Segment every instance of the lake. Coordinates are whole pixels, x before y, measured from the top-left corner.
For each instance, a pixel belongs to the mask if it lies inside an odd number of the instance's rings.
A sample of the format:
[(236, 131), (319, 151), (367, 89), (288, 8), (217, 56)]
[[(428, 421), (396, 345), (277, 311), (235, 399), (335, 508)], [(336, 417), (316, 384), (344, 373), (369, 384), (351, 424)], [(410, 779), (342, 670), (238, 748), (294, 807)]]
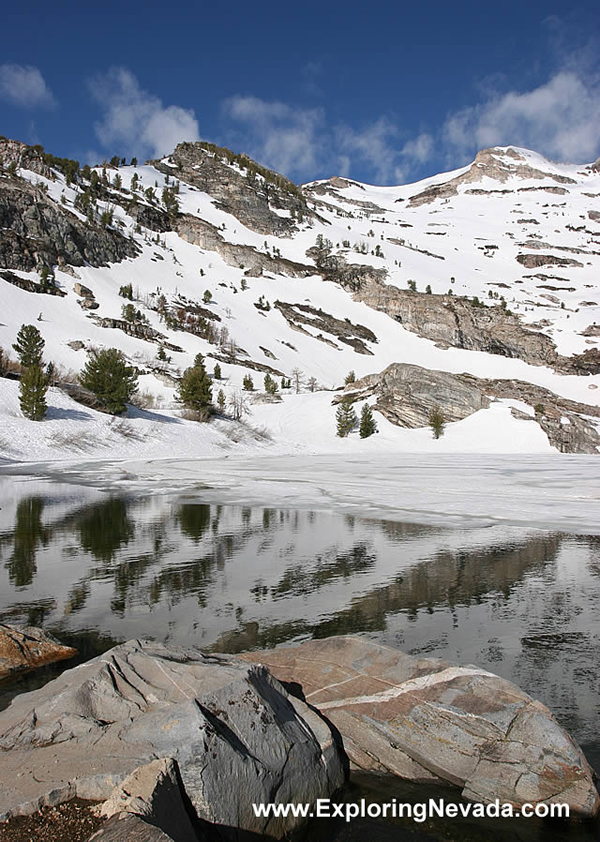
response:
[[(124, 640), (137, 636), (231, 653), (309, 638), (362, 631), (403, 651), (481, 666), (510, 680), (544, 702), (581, 745), (591, 763), (600, 772), (600, 657), (600, 536), (502, 525), (445, 526), (367, 518), (330, 511), (199, 502), (198, 490), (122, 494), (72, 482), (5, 472), (0, 478), (0, 621), (42, 626), (63, 641), (79, 647), (82, 661)], [(62, 663), (0, 688), (0, 705), (73, 663)]]

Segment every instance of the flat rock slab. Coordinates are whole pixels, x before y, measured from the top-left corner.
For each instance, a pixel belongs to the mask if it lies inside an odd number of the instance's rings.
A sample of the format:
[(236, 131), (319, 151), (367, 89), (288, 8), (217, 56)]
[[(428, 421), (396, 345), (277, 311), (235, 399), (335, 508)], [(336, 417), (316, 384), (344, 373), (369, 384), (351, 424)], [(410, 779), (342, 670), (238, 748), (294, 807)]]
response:
[(563, 730), (546, 707), (503, 678), (472, 666), (459, 666), (437, 659), (413, 657), (360, 636), (348, 636), (309, 641), (300, 645), (243, 654), (239, 657), (251, 662), (264, 664), (281, 682), (301, 685), (305, 700), (318, 709), (339, 729), (350, 760), (360, 769), (386, 771), (410, 780), (440, 780), (461, 787), (463, 796), (474, 801), (491, 802), (496, 799), (518, 805), (529, 802), (568, 802), (573, 815), (595, 816), (600, 808), (593, 772), (578, 745)]
[(45, 804), (56, 804), (76, 795), (91, 800), (106, 800), (115, 786), (137, 767), (168, 756), (176, 759), (185, 791), (201, 820), (279, 837), (299, 822), (292, 817), (255, 818), (252, 803), (300, 801), (309, 802), (332, 795), (345, 781), (344, 758), (327, 723), (305, 703), (290, 696), (262, 665), (251, 665), (232, 657), (203, 655), (196, 650), (170, 647), (146, 641), (131, 641), (67, 672), (38, 690), (17, 697), (0, 716), (0, 819), (32, 812)]
[(34, 627), (17, 628), (0, 622), (0, 678), (60, 660), (67, 659), (77, 654), (77, 650), (63, 645), (42, 630)]

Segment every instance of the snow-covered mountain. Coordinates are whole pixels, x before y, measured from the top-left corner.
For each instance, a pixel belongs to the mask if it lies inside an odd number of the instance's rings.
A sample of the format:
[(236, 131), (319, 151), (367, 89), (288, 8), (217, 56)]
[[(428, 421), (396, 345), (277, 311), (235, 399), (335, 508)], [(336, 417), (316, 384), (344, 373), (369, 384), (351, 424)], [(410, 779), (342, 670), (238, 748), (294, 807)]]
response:
[[(119, 347), (139, 370), (147, 410), (131, 410), (127, 425), (78, 405), (57, 388), (50, 391), (48, 420), (42, 425), (19, 417), (16, 381), (0, 380), (3, 419), (0, 448), (8, 458), (60, 457), (83, 451), (156, 455), (214, 454), (233, 448), (281, 451), (427, 450), (596, 452), (600, 441), (600, 166), (552, 163), (534, 152), (510, 146), (481, 151), (472, 165), (410, 185), (380, 188), (337, 177), (299, 187), (244, 157), (208, 144), (180, 144), (170, 157), (141, 166), (111, 165), (75, 171), (74, 165), (14, 141), (0, 140), (0, 346), (8, 351), (22, 323), (36, 324), (46, 341), (45, 358), (60, 366), (65, 381), (74, 381), (92, 347)], [(174, 393), (178, 377), (200, 351), (211, 373), (218, 362), (223, 376), (212, 391), (247, 397), (249, 433), (225, 417), (204, 426), (179, 418)], [(336, 439), (333, 401), (350, 369), (357, 375), (344, 394), (373, 404), (381, 434), (370, 439)], [(293, 380), (278, 403), (260, 402), (264, 373)], [(450, 422), (442, 439), (433, 440), (424, 419), (436, 403)], [(54, 271), (55, 285), (41, 284), (43, 266)], [(242, 392), (242, 380), (251, 375), (257, 392)]]

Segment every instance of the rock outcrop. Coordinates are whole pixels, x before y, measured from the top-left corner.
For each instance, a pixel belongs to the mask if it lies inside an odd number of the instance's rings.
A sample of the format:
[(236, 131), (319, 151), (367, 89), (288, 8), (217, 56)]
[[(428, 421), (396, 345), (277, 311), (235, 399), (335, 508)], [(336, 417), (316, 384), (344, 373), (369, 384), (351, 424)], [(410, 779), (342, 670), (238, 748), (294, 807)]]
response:
[(0, 268), (31, 271), (44, 266), (52, 267), (58, 264), (104, 266), (138, 255), (139, 249), (135, 242), (125, 237), (114, 229), (84, 223), (76, 216), (51, 199), (38, 187), (20, 178), (10, 178), (0, 182), (0, 227), (2, 234), (0, 241)]
[(77, 650), (59, 643), (55, 638), (38, 628), (32, 627), (17, 628), (0, 622), (0, 678), (31, 669), (60, 660), (68, 659), (77, 654)]
[(328, 724), (305, 703), (289, 695), (264, 667), (249, 665), (236, 659), (140, 641), (130, 641), (55, 679), (37, 691), (17, 697), (7, 710), (0, 712), (0, 747), (3, 759), (0, 771), (0, 819), (31, 812), (46, 804), (58, 803), (74, 796), (98, 800), (107, 799), (116, 785), (136, 768), (158, 758), (171, 757), (177, 762), (186, 794), (200, 819), (229, 827), (281, 837), (299, 822), (295, 817), (255, 817), (251, 803), (308, 801), (331, 796), (345, 780), (344, 757)]
[(308, 641), (300, 645), (244, 654), (242, 659), (267, 666), (283, 683), (293, 682), (300, 696), (325, 714), (339, 730), (349, 757), (357, 768), (387, 772), (416, 781), (443, 781), (461, 788), (464, 798), (487, 803), (497, 800), (518, 805), (540, 802), (569, 803), (572, 815), (591, 817), (600, 811), (600, 801), (591, 769), (579, 747), (558, 724), (548, 709), (509, 682), (475, 666), (458, 666), (439, 659), (414, 657), (355, 635)]
[(306, 277), (316, 273), (314, 268), (308, 265), (295, 262), (284, 258), (273, 256), (269, 253), (262, 252), (252, 246), (228, 242), (217, 227), (206, 221), (191, 215), (184, 214), (179, 216), (176, 222), (176, 231), (183, 240), (208, 251), (214, 251), (219, 254), (228, 265), (245, 269), (245, 275), (257, 277), (266, 272), (287, 275), (291, 277)]
[[(541, 331), (530, 329), (522, 324), (519, 317), (499, 305), (488, 306), (459, 296), (427, 294), (401, 289), (385, 282), (377, 273), (383, 270), (373, 270), (364, 274), (358, 284), (352, 288), (354, 300), (363, 302), (372, 308), (386, 313), (400, 323), (408, 330), (433, 341), (441, 348), (454, 347), (485, 352), (506, 357), (521, 359), (532, 365), (547, 365), (562, 374), (600, 374), (600, 355), (596, 349), (589, 349), (581, 354), (567, 357), (558, 354), (553, 340)], [(325, 278), (338, 281), (336, 277)]]
[(558, 356), (552, 339), (542, 333), (524, 328), (516, 315), (509, 313), (501, 306), (476, 305), (468, 299), (449, 295), (424, 294), (398, 288), (372, 276), (354, 294), (354, 299), (365, 303), (372, 308), (386, 313), (399, 322), (408, 330), (433, 341), (440, 347), (455, 347), (522, 359), (534, 365), (556, 365)]
[(455, 374), (408, 364), (394, 363), (379, 373), (366, 376), (350, 384), (333, 399), (336, 404), (346, 397), (355, 402), (376, 395), (377, 399), (373, 407), (392, 423), (407, 428), (428, 426), (430, 412), (436, 406), (440, 408), (448, 422), (462, 420), (478, 410), (488, 408), (491, 398), (517, 400), (528, 404), (532, 408), (531, 420), (538, 423), (548, 437), (550, 443), (561, 452), (598, 454), (600, 446), (600, 434), (597, 427), (600, 417), (600, 408), (563, 398), (541, 387), (521, 381), (485, 379), (466, 374)]
[(150, 162), (161, 172), (178, 178), (209, 194), (219, 208), (231, 214), (250, 229), (263, 235), (290, 237), (296, 229), (294, 217), (307, 218), (311, 216), (302, 193), (293, 183), (271, 171), (261, 167), (246, 156), (236, 156), (228, 150), (199, 142), (195, 143), (185, 142), (179, 144), (169, 158), (169, 162), (157, 161)]
[(0, 138), (0, 160), (6, 169), (12, 164), (19, 168), (25, 169), (47, 178), (52, 178), (53, 174), (51, 169), (45, 161), (44, 152), (43, 148), (39, 146), (30, 146), (19, 141), (4, 138)]
[[(349, 320), (338, 319), (322, 310), (300, 303), (291, 304), (286, 302), (277, 301), (273, 304), (281, 313), (291, 327), (322, 339), (322, 331), (337, 338), (341, 342), (352, 347), (357, 353), (371, 355), (373, 353), (364, 342), (378, 343), (377, 337), (371, 330), (362, 325), (353, 323)], [(319, 334), (310, 333), (300, 326), (303, 325), (310, 327), (315, 331), (320, 331)]]
[[(503, 183), (512, 178), (531, 179), (549, 179), (562, 184), (576, 184), (574, 180), (566, 176), (552, 172), (545, 172), (531, 166), (522, 154), (511, 148), (503, 148), (493, 147), (479, 151), (472, 165), (462, 174), (442, 183), (430, 185), (421, 192), (410, 198), (409, 207), (417, 207), (431, 202), (437, 199), (446, 198), (457, 195), (459, 186), (479, 181), (486, 177)], [(568, 191), (559, 187), (562, 194)], [(553, 193), (557, 188), (548, 187)]]

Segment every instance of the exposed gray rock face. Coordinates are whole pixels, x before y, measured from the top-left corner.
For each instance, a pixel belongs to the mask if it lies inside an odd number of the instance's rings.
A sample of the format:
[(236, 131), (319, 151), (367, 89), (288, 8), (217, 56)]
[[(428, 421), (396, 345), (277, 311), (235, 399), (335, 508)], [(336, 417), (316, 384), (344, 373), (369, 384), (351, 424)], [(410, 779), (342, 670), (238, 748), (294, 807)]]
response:
[(346, 397), (361, 399), (377, 393), (378, 398), (374, 408), (395, 425), (410, 428), (426, 427), (429, 422), (429, 415), (434, 406), (438, 406), (443, 410), (446, 420), (450, 422), (464, 419), (478, 410), (487, 408), (490, 402), (483, 391), (466, 378), (407, 364), (393, 364), (379, 374), (366, 376), (347, 386), (344, 392), (334, 398), (334, 404)]
[(9, 271), (0, 271), (0, 278), (17, 287), (33, 293), (51, 295), (64, 297), (68, 294), (57, 286), (48, 285), (44, 286), (40, 283), (37, 283), (27, 278), (22, 278)]
[(566, 266), (583, 267), (582, 262), (569, 258), (563, 258), (550, 254), (519, 254), (516, 258), (517, 262), (528, 268), (535, 268), (549, 265)]
[[(354, 348), (357, 353), (369, 355), (373, 353), (364, 342), (377, 343), (377, 338), (371, 330), (360, 324), (354, 324), (348, 320), (338, 319), (322, 310), (301, 303), (293, 304), (276, 301), (274, 305), (282, 314), (290, 326), (296, 329), (303, 324), (319, 331), (323, 331), (336, 337), (341, 342)], [(314, 338), (323, 338), (318, 335)]]
[(73, 657), (77, 653), (76, 649), (61, 644), (51, 636), (40, 629), (33, 627), (17, 628), (0, 622), (0, 678), (46, 664)]
[(177, 232), (182, 239), (205, 250), (217, 252), (228, 265), (246, 269), (246, 274), (250, 276), (260, 276), (265, 272), (287, 275), (293, 277), (305, 277), (315, 274), (315, 269), (309, 265), (297, 263), (288, 259), (276, 257), (260, 251), (250, 246), (227, 242), (217, 227), (210, 223), (190, 215), (182, 215), (176, 220)]
[(550, 443), (561, 452), (597, 454), (600, 446), (600, 435), (596, 427), (600, 418), (600, 408), (568, 400), (540, 387), (520, 381), (484, 379), (465, 374), (454, 374), (413, 365), (396, 363), (391, 365), (380, 373), (366, 376), (349, 385), (335, 397), (333, 403), (338, 403), (347, 396), (353, 401), (362, 400), (376, 394), (377, 398), (374, 408), (395, 425), (411, 428), (428, 426), (431, 408), (439, 406), (448, 422), (460, 420), (481, 409), (488, 408), (491, 397), (518, 400), (529, 404), (536, 413), (531, 419), (537, 422), (547, 435)]
[[(229, 164), (226, 150), (212, 150), (204, 148), (202, 144), (185, 142), (178, 145), (170, 157), (177, 169), (157, 161), (151, 162), (159, 171), (173, 175), (207, 193), (215, 199), (218, 207), (234, 216), (250, 229), (261, 234), (290, 237), (296, 229), (295, 221), (289, 216), (280, 216), (276, 210), (289, 211), (307, 218), (312, 216), (300, 191), (293, 184), (282, 177), (272, 173), (273, 180), (266, 181), (260, 174), (252, 178)], [(245, 156), (242, 160), (253, 166), (258, 166)]]
[[(107, 317), (101, 317), (93, 315), (91, 317), (100, 327), (121, 330), (127, 334), (151, 342), (159, 344), (167, 350), (178, 352), (183, 350), (181, 347), (167, 341), (166, 336), (145, 323), (137, 321), (132, 322), (122, 319)], [(95, 309), (88, 306), (86, 309)]]
[(569, 803), (572, 814), (591, 817), (599, 813), (600, 802), (592, 771), (579, 747), (563, 730), (546, 707), (509, 682), (475, 666), (459, 666), (437, 659), (413, 657), (361, 637), (351, 636), (308, 641), (297, 646), (247, 653), (240, 657), (251, 662), (265, 664), (281, 681), (301, 684), (303, 697), (326, 715), (339, 730), (351, 761), (359, 768), (387, 772), (418, 781), (441, 780), (460, 787), (465, 798), (480, 802), (492, 802), (496, 799), (516, 805), (540, 802)]
[(516, 315), (508, 313), (500, 306), (474, 306), (470, 300), (454, 296), (417, 293), (386, 284), (377, 278), (371, 278), (355, 292), (354, 299), (365, 303), (372, 308), (386, 313), (399, 322), (408, 330), (434, 341), (441, 347), (455, 347), (520, 358), (535, 365), (556, 365), (557, 355), (553, 341), (545, 334), (524, 328)]
[(164, 211), (159, 208), (144, 203), (132, 202), (126, 203), (126, 212), (139, 224), (151, 230), (159, 233), (163, 233), (172, 230), (174, 223), (172, 217)]
[[(485, 352), (523, 360), (533, 365), (546, 365), (564, 374), (596, 374), (600, 372), (600, 353), (595, 349), (589, 349), (579, 355), (565, 357), (558, 354), (552, 339), (542, 332), (523, 326), (518, 316), (505, 310), (500, 306), (475, 305), (471, 300), (457, 296), (426, 294), (401, 289), (386, 283), (376, 273), (383, 270), (372, 270), (371, 274), (366, 273), (354, 288), (354, 300), (363, 302), (374, 309), (384, 312), (399, 322), (408, 330), (433, 341), (441, 348), (454, 347)], [(333, 275), (330, 280), (339, 280)]]
[(197, 838), (190, 820), (186, 812), (180, 788), (180, 777), (176, 762), (171, 758), (163, 758), (138, 767), (119, 784), (98, 810), (99, 814), (107, 818), (124, 813), (135, 814), (167, 833), (176, 842), (197, 842)]
[(50, 167), (45, 162), (43, 150), (39, 146), (38, 148), (30, 146), (18, 141), (7, 139), (0, 139), (0, 159), (6, 168), (13, 163), (18, 167), (37, 173), (47, 178), (51, 178), (53, 174)]
[(82, 222), (73, 214), (46, 196), (40, 189), (21, 179), (10, 179), (0, 182), (0, 227), (2, 234), (0, 241), (0, 267), (30, 271), (45, 265), (51, 267), (61, 263), (82, 267), (86, 262), (95, 267), (121, 261), (127, 257), (136, 257), (139, 252), (137, 245), (116, 231), (86, 224)]
[(0, 818), (32, 812), (45, 803), (58, 803), (75, 795), (100, 801), (109, 797), (114, 786), (137, 767), (157, 758), (172, 757), (177, 761), (185, 790), (199, 817), (207, 821), (280, 837), (298, 823), (298, 818), (255, 818), (251, 803), (301, 801), (312, 802), (317, 798), (330, 796), (344, 781), (344, 759), (326, 722), (302, 702), (290, 696), (264, 667), (248, 665), (235, 659), (141, 641), (130, 641), (57, 678), (37, 691), (19, 696), (0, 716), (0, 747), (3, 759), (0, 771)]

